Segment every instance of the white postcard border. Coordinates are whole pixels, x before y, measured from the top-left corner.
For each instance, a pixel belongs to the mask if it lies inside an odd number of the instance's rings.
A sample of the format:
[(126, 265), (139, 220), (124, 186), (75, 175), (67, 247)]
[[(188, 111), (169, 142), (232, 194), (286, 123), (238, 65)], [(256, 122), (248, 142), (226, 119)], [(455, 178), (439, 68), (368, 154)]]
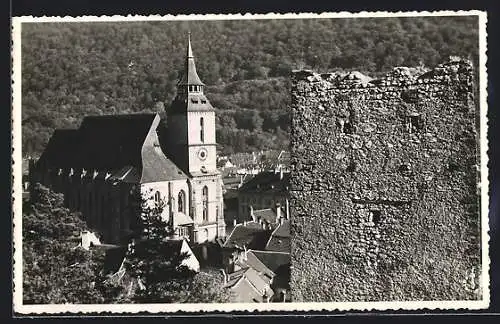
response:
[[(487, 54), (486, 12), (471, 10), (472, 11), (398, 12), (365, 12), (351, 13), (347, 12), (315, 14), (309, 13), (298, 14), (294, 13), (284, 14), (235, 14), (181, 15), (121, 16), (39, 17), (25, 16), (12, 18), (12, 78), (13, 82), (12, 137), (13, 213), (13, 311), (19, 314), (59, 314), (68, 313), (77, 314), (110, 312), (108, 313), (131, 314), (140, 312), (157, 313), (189, 312), (286, 311), (336, 311), (405, 310), (465, 309), (469, 310), (484, 309), (489, 306), (490, 298), (489, 275), (490, 262), (489, 255), (489, 221), (488, 217), (489, 205), (488, 158), (487, 121), (487, 72), (486, 68)], [(21, 119), (21, 24), (26, 23), (49, 22), (101, 22), (170, 20), (174, 21), (189, 20), (297, 19), (314, 18), (349, 18), (439, 16), (464, 16), (466, 15), (477, 15), (479, 19), (479, 44), (480, 138), (481, 179), (477, 187), (481, 189), (481, 225), (482, 269), (481, 276), (482, 300), (462, 301), (395, 301), (363, 302), (281, 303), (244, 304), (240, 303), (215, 304), (99, 304), (75, 305), (71, 304), (53, 305), (23, 305), (22, 298), (22, 208), (22, 145), (21, 137), (22, 131)]]

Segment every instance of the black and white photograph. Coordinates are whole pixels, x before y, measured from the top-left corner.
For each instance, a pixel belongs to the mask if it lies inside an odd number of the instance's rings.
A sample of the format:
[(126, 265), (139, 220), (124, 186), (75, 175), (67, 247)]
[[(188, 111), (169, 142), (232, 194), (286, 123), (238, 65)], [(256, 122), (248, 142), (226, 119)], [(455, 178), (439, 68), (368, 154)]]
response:
[(190, 15), (163, 17), (18, 17), (13, 20), (13, 85), (14, 265), (14, 312), (22, 313), (222, 311), (397, 309), (481, 309), (489, 305), (488, 208), (488, 176), (486, 147), (486, 13), (473, 12), (252, 15)]

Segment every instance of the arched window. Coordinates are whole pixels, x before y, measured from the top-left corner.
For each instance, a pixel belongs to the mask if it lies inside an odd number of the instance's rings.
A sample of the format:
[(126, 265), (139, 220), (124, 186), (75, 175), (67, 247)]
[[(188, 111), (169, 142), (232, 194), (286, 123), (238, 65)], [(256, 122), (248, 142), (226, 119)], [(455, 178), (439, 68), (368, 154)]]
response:
[(203, 221), (208, 221), (208, 187), (206, 186), (204, 186), (202, 192), (203, 211)]
[(204, 119), (202, 116), (200, 119), (200, 141), (203, 142), (204, 142)]
[(155, 194), (154, 199), (156, 203), (160, 203), (161, 197), (161, 195), (159, 191), (156, 191)]
[(185, 194), (184, 190), (181, 190), (178, 195), (178, 211), (181, 212), (185, 213), (186, 208), (185, 203)]

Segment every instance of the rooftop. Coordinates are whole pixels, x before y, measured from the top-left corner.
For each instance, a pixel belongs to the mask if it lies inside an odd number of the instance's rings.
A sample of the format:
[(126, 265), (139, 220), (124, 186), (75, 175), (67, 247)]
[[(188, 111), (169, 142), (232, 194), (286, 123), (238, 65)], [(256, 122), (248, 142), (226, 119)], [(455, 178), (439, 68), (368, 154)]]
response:
[(286, 193), (288, 189), (290, 177), (290, 172), (282, 172), (284, 173), (270, 171), (266, 171), (260, 173), (256, 175), (251, 179), (240, 187), (239, 192), (281, 192)]
[(224, 247), (232, 248), (245, 249), (264, 249), (267, 241), (268, 241), (272, 231), (263, 229), (261, 225), (255, 222), (249, 222), (245, 224), (238, 224), (232, 231), (224, 244)]
[(265, 247), (266, 250), (271, 251), (290, 253), (291, 249), (290, 220), (286, 220), (276, 228), (271, 235), (271, 236)]
[(156, 132), (160, 119), (157, 114), (129, 114), (123, 115), (88, 116), (84, 118), (79, 128), (75, 129), (56, 130), (50, 140), (38, 162), (43, 164), (50, 169), (61, 169), (66, 170), (73, 169), (74, 173), (84, 170), (89, 171), (89, 175), (97, 171), (95, 175), (106, 179), (144, 183), (169, 180), (184, 179), (188, 177), (171, 161), (167, 158), (161, 149)]

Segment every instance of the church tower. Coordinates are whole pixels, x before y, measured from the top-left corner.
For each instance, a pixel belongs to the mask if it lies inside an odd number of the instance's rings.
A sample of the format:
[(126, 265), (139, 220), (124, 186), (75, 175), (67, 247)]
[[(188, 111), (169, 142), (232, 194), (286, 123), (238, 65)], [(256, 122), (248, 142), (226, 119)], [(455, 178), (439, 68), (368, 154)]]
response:
[(216, 145), (215, 122), (215, 110), (204, 94), (204, 85), (197, 73), (189, 34), (183, 75), (178, 85), (177, 94), (171, 106), (167, 111), (167, 119), (169, 150), (172, 160), (190, 176), (190, 197), (192, 209), (189, 213), (194, 222), (194, 241), (200, 243), (207, 240), (212, 241), (217, 237), (225, 237), (225, 226), (223, 212), (222, 179), (216, 167)]

